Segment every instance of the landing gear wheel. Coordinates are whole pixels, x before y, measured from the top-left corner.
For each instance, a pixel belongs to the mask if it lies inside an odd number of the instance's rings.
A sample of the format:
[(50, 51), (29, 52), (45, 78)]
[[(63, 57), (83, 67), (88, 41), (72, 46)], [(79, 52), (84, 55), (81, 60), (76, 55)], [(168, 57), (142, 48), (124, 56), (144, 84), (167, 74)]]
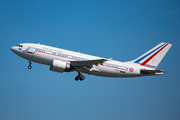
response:
[(29, 66), (28, 65), (28, 69), (31, 69), (33, 67)]
[(29, 64), (28, 69), (31, 69), (32, 68), (31, 64), (32, 64), (30, 60), (28, 60)]
[(78, 72), (78, 74), (75, 78), (76, 81), (81, 80), (79, 81), (83, 81), (85, 78), (86, 77), (82, 75), (81, 72)]
[(86, 78), (83, 76), (84, 75), (80, 76), (80, 81), (82, 81)]
[(77, 77), (76, 75), (75, 80), (78, 81), (80, 77), (78, 75)]

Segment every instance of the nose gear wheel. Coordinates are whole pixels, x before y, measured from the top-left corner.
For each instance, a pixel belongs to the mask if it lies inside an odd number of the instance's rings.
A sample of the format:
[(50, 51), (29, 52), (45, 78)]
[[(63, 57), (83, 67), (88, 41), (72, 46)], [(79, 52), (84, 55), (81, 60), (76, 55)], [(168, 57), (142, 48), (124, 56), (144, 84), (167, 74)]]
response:
[(32, 68), (31, 63), (32, 65), (31, 61), (28, 61), (29, 63), (28, 69), (31, 69)]

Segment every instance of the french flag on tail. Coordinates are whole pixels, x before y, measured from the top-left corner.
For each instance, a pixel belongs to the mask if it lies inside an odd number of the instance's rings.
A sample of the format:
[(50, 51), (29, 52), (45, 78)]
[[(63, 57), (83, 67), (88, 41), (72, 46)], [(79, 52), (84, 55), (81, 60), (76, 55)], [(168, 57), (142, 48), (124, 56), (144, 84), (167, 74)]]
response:
[(172, 45), (172, 44), (162, 42), (162, 43), (159, 44), (147, 52), (136, 59), (130, 62), (132, 62), (137, 63), (143, 66), (144, 66), (155, 69), (161, 61)]

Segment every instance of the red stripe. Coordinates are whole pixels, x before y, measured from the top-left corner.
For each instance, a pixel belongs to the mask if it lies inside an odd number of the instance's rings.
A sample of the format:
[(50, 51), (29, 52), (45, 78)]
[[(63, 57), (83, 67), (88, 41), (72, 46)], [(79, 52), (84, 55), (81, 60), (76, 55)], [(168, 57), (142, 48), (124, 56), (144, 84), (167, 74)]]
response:
[(159, 50), (146, 60), (140, 65), (146, 66), (144, 65), (147, 63), (155, 56), (163, 49), (169, 44), (167, 44), (164, 46)]
[(155, 70), (155, 67), (144, 65), (145, 67), (154, 68)]

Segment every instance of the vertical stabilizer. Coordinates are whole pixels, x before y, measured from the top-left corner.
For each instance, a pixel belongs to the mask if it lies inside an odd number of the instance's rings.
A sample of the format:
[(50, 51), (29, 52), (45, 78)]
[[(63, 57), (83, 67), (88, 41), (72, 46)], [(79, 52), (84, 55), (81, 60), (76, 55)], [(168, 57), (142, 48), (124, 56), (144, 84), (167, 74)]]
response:
[(130, 62), (132, 62), (137, 63), (143, 66), (144, 66), (148, 67), (153, 68), (155, 69), (161, 61), (172, 45), (173, 44), (170, 44), (162, 42), (162, 43), (159, 44), (147, 52), (136, 59)]

